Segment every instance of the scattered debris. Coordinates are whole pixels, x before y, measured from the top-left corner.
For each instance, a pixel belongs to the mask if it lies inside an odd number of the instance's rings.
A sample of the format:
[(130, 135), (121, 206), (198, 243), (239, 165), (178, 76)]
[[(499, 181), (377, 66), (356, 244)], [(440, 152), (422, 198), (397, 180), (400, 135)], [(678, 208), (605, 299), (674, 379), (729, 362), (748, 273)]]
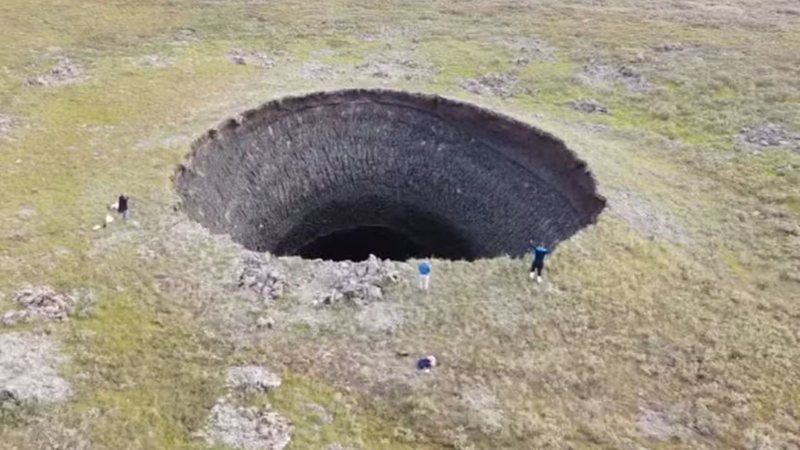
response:
[(788, 145), (796, 150), (800, 150), (800, 133), (794, 133), (787, 129), (783, 124), (768, 122), (763, 124), (755, 125), (743, 128), (738, 138), (739, 142), (746, 145), (760, 147), (764, 147)]
[(248, 289), (256, 294), (260, 303), (269, 305), (283, 296), (287, 285), (285, 277), (278, 269), (277, 267), (270, 264), (271, 257), (269, 255), (255, 252), (246, 252), (241, 260), (241, 264), (237, 271), (238, 287)]
[(15, 402), (30, 401), (48, 403), (63, 401), (71, 395), (71, 389), (69, 383), (58, 375), (58, 369), (66, 360), (60, 350), (60, 346), (49, 337), (26, 332), (0, 334), (0, 407), (5, 402)]
[(281, 377), (264, 367), (252, 365), (246, 366), (231, 367), (227, 369), (226, 378), (228, 385), (236, 389), (242, 390), (246, 392), (265, 392), (276, 388), (281, 385)]
[(63, 321), (68, 320), (69, 317), (78, 313), (85, 313), (92, 304), (91, 296), (85, 295), (80, 296), (80, 301), (74, 296), (57, 292), (46, 286), (24, 288), (14, 294), (14, 301), (22, 306), (23, 310), (10, 311), (4, 314), (1, 321), (5, 325), (12, 325), (22, 321), (40, 320)]
[(299, 73), (300, 78), (307, 80), (316, 80), (320, 81), (327, 80), (334, 78), (337, 73), (332, 66), (314, 61), (303, 64), (300, 68)]
[(473, 78), (460, 79), (459, 84), (462, 88), (470, 92), (480, 95), (491, 96), (495, 96), (504, 98), (512, 96), (515, 88), (518, 82), (518, 78), (515, 74), (508, 72), (502, 73), (492, 73)]
[(592, 59), (588, 64), (584, 66), (583, 71), (579, 77), (585, 83), (592, 86), (607, 86), (616, 83), (621, 83), (628, 89), (634, 91), (647, 91), (653, 88), (653, 85), (642, 75), (633, 69), (627, 66), (615, 66), (603, 63)]
[(597, 113), (608, 114), (609, 110), (606, 105), (594, 99), (590, 98), (580, 99), (574, 100), (570, 102), (570, 106), (575, 110), (582, 112), (589, 113)]
[(226, 56), (228, 60), (236, 64), (243, 65), (249, 65), (264, 68), (271, 68), (277, 63), (277, 59), (265, 53), (253, 50), (234, 49), (227, 53)]
[(80, 80), (82, 76), (82, 71), (80, 67), (72, 63), (70, 59), (63, 57), (58, 62), (47, 74), (31, 77), (26, 80), (24, 84), (27, 86), (46, 86), (70, 84)]
[(374, 55), (364, 62), (356, 66), (357, 73), (362, 76), (386, 80), (394, 80), (423, 81), (432, 79), (440, 70), (431, 64), (421, 63), (413, 59), (408, 52), (391, 52), (389, 53), (382, 53)]
[(205, 434), (210, 444), (224, 444), (237, 449), (248, 450), (281, 450), (287, 447), (291, 440), (292, 426), (289, 420), (268, 407), (245, 407), (232, 405), (224, 397), (211, 410), (208, 427)]
[(383, 288), (398, 279), (398, 274), (392, 261), (383, 261), (371, 254), (367, 261), (355, 262), (336, 262), (322, 261), (323, 265), (333, 265), (326, 268), (334, 274), (333, 282), (328, 285), (328, 290), (318, 293), (315, 304), (320, 305), (332, 305), (344, 302), (351, 305), (362, 306), (383, 298)]

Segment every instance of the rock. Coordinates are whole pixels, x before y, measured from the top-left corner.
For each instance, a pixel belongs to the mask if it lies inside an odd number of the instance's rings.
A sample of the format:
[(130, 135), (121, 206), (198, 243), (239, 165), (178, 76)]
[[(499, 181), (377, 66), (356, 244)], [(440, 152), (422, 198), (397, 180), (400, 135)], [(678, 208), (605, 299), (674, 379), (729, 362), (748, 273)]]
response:
[(281, 385), (281, 377), (264, 367), (251, 365), (252, 366), (241, 366), (228, 368), (226, 375), (226, 379), (229, 386), (248, 392), (268, 391), (276, 388)]
[(392, 261), (381, 261), (372, 254), (367, 260), (355, 263), (342, 262), (338, 263), (323, 262), (320, 270), (328, 272), (333, 276), (323, 277), (331, 280), (328, 289), (321, 291), (316, 301), (317, 305), (333, 305), (343, 301), (353, 306), (362, 306), (383, 298), (383, 287), (395, 282), (399, 277)]
[(588, 98), (586, 99), (582, 99), (574, 100), (570, 102), (570, 106), (575, 110), (587, 113), (599, 113), (606, 114), (610, 112), (607, 106), (594, 99)]
[(282, 273), (271, 264), (269, 256), (253, 252), (247, 252), (241, 260), (237, 273), (239, 287), (247, 289), (257, 294), (259, 300), (262, 304), (269, 305), (284, 295), (287, 283)]
[(242, 407), (229, 404), (223, 399), (212, 408), (205, 434), (210, 444), (223, 444), (237, 449), (248, 450), (281, 450), (287, 447), (291, 440), (292, 426), (289, 420), (268, 407)]
[(2, 323), (6, 325), (12, 325), (20, 321), (39, 320), (46, 320), (65, 321), (77, 310), (76, 306), (80, 306), (80, 309), (87, 309), (90, 305), (85, 301), (80, 304), (73, 296), (57, 292), (46, 286), (37, 286), (23, 289), (15, 293), (14, 301), (25, 309), (4, 313)]

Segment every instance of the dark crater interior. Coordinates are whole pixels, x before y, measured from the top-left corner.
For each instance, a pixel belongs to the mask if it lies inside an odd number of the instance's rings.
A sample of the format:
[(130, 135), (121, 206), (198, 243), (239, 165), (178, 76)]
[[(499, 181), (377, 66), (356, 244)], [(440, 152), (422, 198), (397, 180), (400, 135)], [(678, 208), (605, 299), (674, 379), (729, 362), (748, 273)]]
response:
[(223, 123), (196, 141), (186, 162), (176, 171), (175, 184), (187, 214), (214, 232), (226, 233), (249, 249), (287, 255), (338, 260), (363, 260), (371, 253), (383, 258), (400, 260), (429, 256), (468, 260), (505, 254), (519, 255), (525, 252), (530, 238), (553, 246), (594, 221), (606, 203), (596, 192), (595, 181), (586, 166), (561, 140), (512, 118), (471, 105), (434, 96), (382, 90), (345, 90), (278, 99)]

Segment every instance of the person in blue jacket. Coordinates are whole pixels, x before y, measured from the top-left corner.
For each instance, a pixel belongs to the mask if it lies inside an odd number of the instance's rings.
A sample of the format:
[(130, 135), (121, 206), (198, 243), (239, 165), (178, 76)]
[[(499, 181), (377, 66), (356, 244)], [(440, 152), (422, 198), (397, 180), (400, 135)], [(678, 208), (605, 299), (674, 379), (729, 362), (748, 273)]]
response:
[(549, 249), (545, 247), (543, 243), (536, 245), (531, 240), (530, 244), (530, 248), (533, 254), (533, 259), (529, 277), (532, 279), (536, 278), (537, 283), (541, 283), (542, 279), (542, 272), (544, 268), (544, 263), (546, 256), (550, 253)]
[(423, 260), (418, 264), (419, 280), (419, 287), (426, 292), (429, 288), (429, 284), (430, 276), (432, 269), (431, 263), (427, 260)]

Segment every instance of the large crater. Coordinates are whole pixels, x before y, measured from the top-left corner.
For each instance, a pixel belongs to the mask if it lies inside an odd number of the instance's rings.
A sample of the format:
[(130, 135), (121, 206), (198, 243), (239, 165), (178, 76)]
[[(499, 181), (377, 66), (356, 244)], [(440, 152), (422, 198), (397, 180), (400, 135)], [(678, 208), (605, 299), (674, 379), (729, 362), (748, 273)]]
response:
[(312, 258), (361, 260), (371, 254), (392, 259), (433, 256), (454, 259), (470, 259), (525, 252), (530, 238), (553, 246), (594, 221), (606, 203), (597, 193), (594, 179), (584, 163), (557, 138), (511, 118), (472, 105), (435, 96), (383, 90), (344, 90), (277, 99), (225, 122), (196, 141), (185, 164), (180, 166), (174, 180), (187, 214), (216, 233), (226, 233), (249, 249)]

